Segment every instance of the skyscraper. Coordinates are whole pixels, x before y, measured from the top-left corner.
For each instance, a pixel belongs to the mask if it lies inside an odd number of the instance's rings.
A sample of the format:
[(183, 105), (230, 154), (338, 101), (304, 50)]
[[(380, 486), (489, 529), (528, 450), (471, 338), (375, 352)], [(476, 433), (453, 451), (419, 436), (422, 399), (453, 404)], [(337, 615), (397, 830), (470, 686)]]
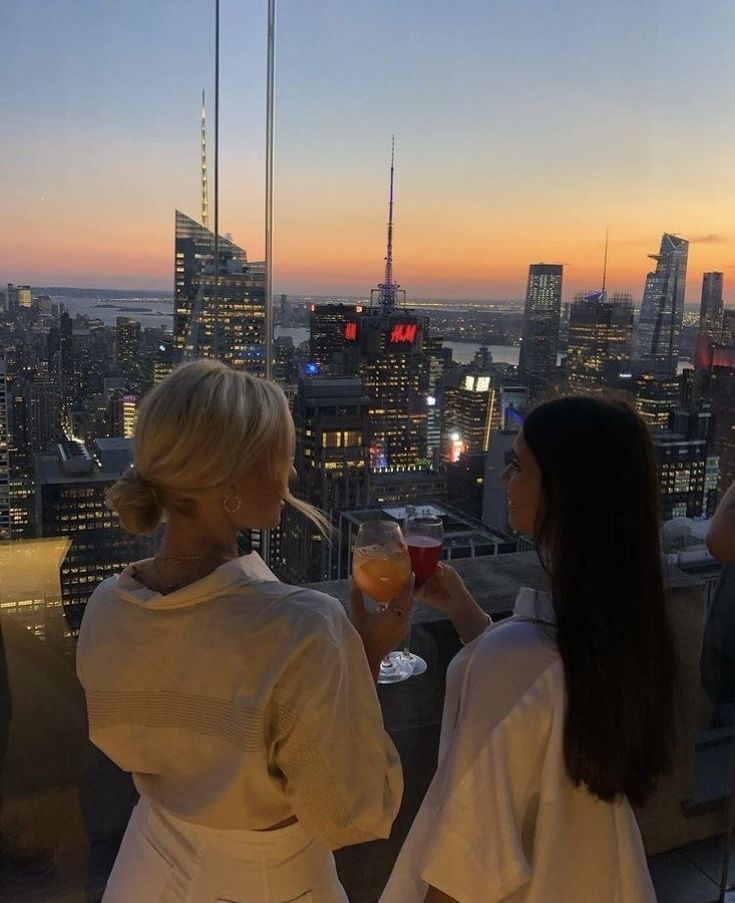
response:
[(703, 274), (703, 281), (699, 320), (699, 329), (695, 359), (698, 368), (709, 366), (711, 346), (722, 342), (723, 324), (723, 272), (708, 272)]
[(211, 231), (177, 210), (175, 224), (175, 287), (174, 342), (180, 354), (190, 357), (215, 357), (236, 368), (259, 374), (265, 373), (265, 269), (263, 263), (248, 263), (245, 251), (226, 238), (217, 237), (217, 263), (215, 267), (215, 236)]
[(497, 393), (490, 376), (465, 375), (448, 381), (444, 391), (444, 423), (446, 460), (456, 462), (461, 455), (488, 452), (491, 429), (497, 402)]
[(141, 327), (140, 322), (131, 318), (118, 316), (116, 322), (116, 335), (115, 342), (117, 370), (126, 380), (126, 388), (132, 391), (140, 391), (142, 371), (141, 350)]
[(647, 274), (639, 321), (637, 343), (637, 357), (670, 373), (675, 373), (678, 359), (685, 290), (688, 250), (688, 241), (673, 234), (663, 233), (659, 254), (648, 255), (656, 262), (656, 270)]
[(339, 377), (344, 376), (354, 376), (356, 366), (355, 345), (358, 318), (364, 309), (362, 305), (343, 303), (321, 303), (310, 305), (310, 362), (317, 365), (319, 375)]
[(11, 539), (11, 510), (10, 487), (10, 463), (9, 454), (10, 442), (9, 431), (8, 378), (5, 359), (0, 359), (0, 541), (7, 541)]
[(609, 361), (630, 360), (633, 350), (633, 325), (634, 313), (632, 300), (629, 295), (616, 294), (609, 301), (606, 291), (577, 295), (570, 309), (569, 334), (567, 350), (567, 362), (569, 385), (573, 391), (585, 391), (602, 387), (605, 364)]
[(530, 264), (525, 307), (522, 340), (519, 359), (519, 375), (521, 382), (527, 385), (533, 398), (537, 398), (551, 386), (556, 368), (558, 340), (560, 321), (563, 266), (556, 264)]
[(405, 309), (373, 309), (360, 315), (355, 340), (358, 356), (358, 372), (370, 401), (371, 462), (373, 469), (396, 470), (426, 465), (429, 385), (429, 358), (424, 349), (428, 331), (428, 318), (417, 316)]
[(398, 305), (399, 300), (405, 304), (405, 293), (393, 277), (393, 200), (394, 162), (392, 153), (390, 175), (389, 212), (384, 277), (383, 282), (371, 291), (371, 307), (357, 315), (356, 321), (350, 317), (343, 324), (344, 358), (356, 361), (356, 374), (360, 376), (370, 404), (371, 466), (375, 470), (396, 472), (427, 465), (427, 433), (429, 386), (429, 321)]
[(62, 597), (69, 623), (74, 631), (78, 628), (87, 599), (96, 585), (103, 579), (117, 573), (131, 562), (145, 556), (153, 546), (149, 537), (136, 537), (122, 529), (118, 516), (105, 505), (105, 492), (132, 462), (132, 440), (119, 438), (99, 438), (89, 450), (83, 443), (66, 441), (57, 446), (55, 454), (37, 456), (36, 521), (43, 536), (67, 537), (72, 543), (62, 567)]
[[(369, 470), (369, 402), (359, 379), (316, 378), (300, 380), (294, 403), (294, 420), (296, 431), (296, 448), (295, 465), (298, 475), (296, 494), (314, 504), (336, 523), (340, 511), (368, 504)], [(335, 579), (339, 571), (340, 555), (347, 559), (349, 549), (341, 549), (327, 539), (296, 509), (289, 507), (284, 510), (281, 526), (281, 561), (278, 568), (286, 580), (298, 583)]]

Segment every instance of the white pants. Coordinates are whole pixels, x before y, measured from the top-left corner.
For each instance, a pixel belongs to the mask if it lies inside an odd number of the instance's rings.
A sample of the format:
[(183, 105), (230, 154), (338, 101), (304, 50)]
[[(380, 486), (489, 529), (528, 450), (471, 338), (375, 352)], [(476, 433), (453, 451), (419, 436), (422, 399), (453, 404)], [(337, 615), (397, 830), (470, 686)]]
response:
[(308, 835), (299, 823), (271, 831), (220, 831), (182, 821), (141, 798), (130, 819), (101, 903), (350, 903), (337, 877), (332, 853), (322, 842)]

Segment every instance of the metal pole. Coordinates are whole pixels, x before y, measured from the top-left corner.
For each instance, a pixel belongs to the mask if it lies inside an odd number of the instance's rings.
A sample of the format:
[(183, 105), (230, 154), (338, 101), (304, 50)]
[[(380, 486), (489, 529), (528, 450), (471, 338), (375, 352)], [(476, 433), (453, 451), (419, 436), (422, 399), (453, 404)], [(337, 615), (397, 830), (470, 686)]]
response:
[[(267, 65), (266, 128), (265, 195), (265, 375), (267, 379), (272, 379), (273, 330), (272, 240), (273, 218), (273, 151), (274, 129), (274, 75), (276, 0), (268, 0)], [(270, 531), (264, 530), (262, 536), (261, 552), (264, 560), (270, 567)]]
[(220, 52), (220, 0), (215, 0), (215, 73), (214, 136), (214, 241), (213, 245), (214, 265), (214, 318), (213, 357), (219, 360), (220, 354), (219, 292), (219, 96)]
[(276, 0), (268, 0), (268, 39), (267, 64), (266, 144), (265, 181), (265, 307), (266, 351), (265, 374), (268, 379), (272, 379), (273, 327), (272, 239), (273, 223), (273, 159), (274, 137), (274, 77)]

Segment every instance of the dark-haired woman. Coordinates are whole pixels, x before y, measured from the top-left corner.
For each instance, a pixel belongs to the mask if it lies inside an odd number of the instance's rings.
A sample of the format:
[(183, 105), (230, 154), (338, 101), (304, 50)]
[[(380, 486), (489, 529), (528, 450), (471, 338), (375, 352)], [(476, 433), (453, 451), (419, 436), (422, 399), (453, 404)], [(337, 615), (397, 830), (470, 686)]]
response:
[(657, 493), (652, 448), (645, 425), (626, 403), (589, 397), (569, 397), (542, 404), (529, 415), (515, 441), (511, 461), (504, 472), (511, 528), (535, 536), (551, 592), (521, 588), (512, 618), (492, 625), (452, 569), (443, 564), (419, 595), (451, 616), (466, 646), (449, 667), (438, 767), (380, 903), (655, 903), (639, 831), (630, 805), (643, 803), (670, 762), (674, 738), (675, 653), (665, 610), (658, 538)]

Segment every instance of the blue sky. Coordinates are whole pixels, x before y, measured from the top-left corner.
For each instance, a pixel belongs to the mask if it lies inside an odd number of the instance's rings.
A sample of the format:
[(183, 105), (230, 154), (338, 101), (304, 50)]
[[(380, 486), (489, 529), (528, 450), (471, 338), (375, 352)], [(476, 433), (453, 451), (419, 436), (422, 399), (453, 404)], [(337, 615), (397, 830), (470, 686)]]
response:
[[(679, 1), (465, 0), (459, 5), (429, 0), (282, 0), (278, 3), (275, 272), (279, 290), (362, 293), (379, 280), (382, 260), (390, 135), (397, 135), (396, 271), (411, 296), (503, 297), (521, 295), (528, 263), (544, 259), (565, 262), (565, 293), (594, 285), (605, 226), (611, 225), (611, 284), (638, 294), (662, 231), (675, 231), (695, 239), (690, 260), (690, 299), (705, 269), (726, 269), (735, 267), (732, 158), (735, 124), (730, 109), (735, 67), (731, 50), (735, 3), (713, 0), (698, 6)], [(0, 277), (15, 281), (162, 288), (172, 285), (172, 209), (198, 214), (198, 122), (200, 90), (213, 85), (213, 3), (130, 0), (112, 5), (84, 0), (5, 0), (0, 11), (0, 45), (5, 75), (0, 96), (5, 164), (0, 179), (0, 212), (12, 236), (0, 253)], [(221, 223), (256, 258), (262, 255), (266, 2), (222, 0)]]

